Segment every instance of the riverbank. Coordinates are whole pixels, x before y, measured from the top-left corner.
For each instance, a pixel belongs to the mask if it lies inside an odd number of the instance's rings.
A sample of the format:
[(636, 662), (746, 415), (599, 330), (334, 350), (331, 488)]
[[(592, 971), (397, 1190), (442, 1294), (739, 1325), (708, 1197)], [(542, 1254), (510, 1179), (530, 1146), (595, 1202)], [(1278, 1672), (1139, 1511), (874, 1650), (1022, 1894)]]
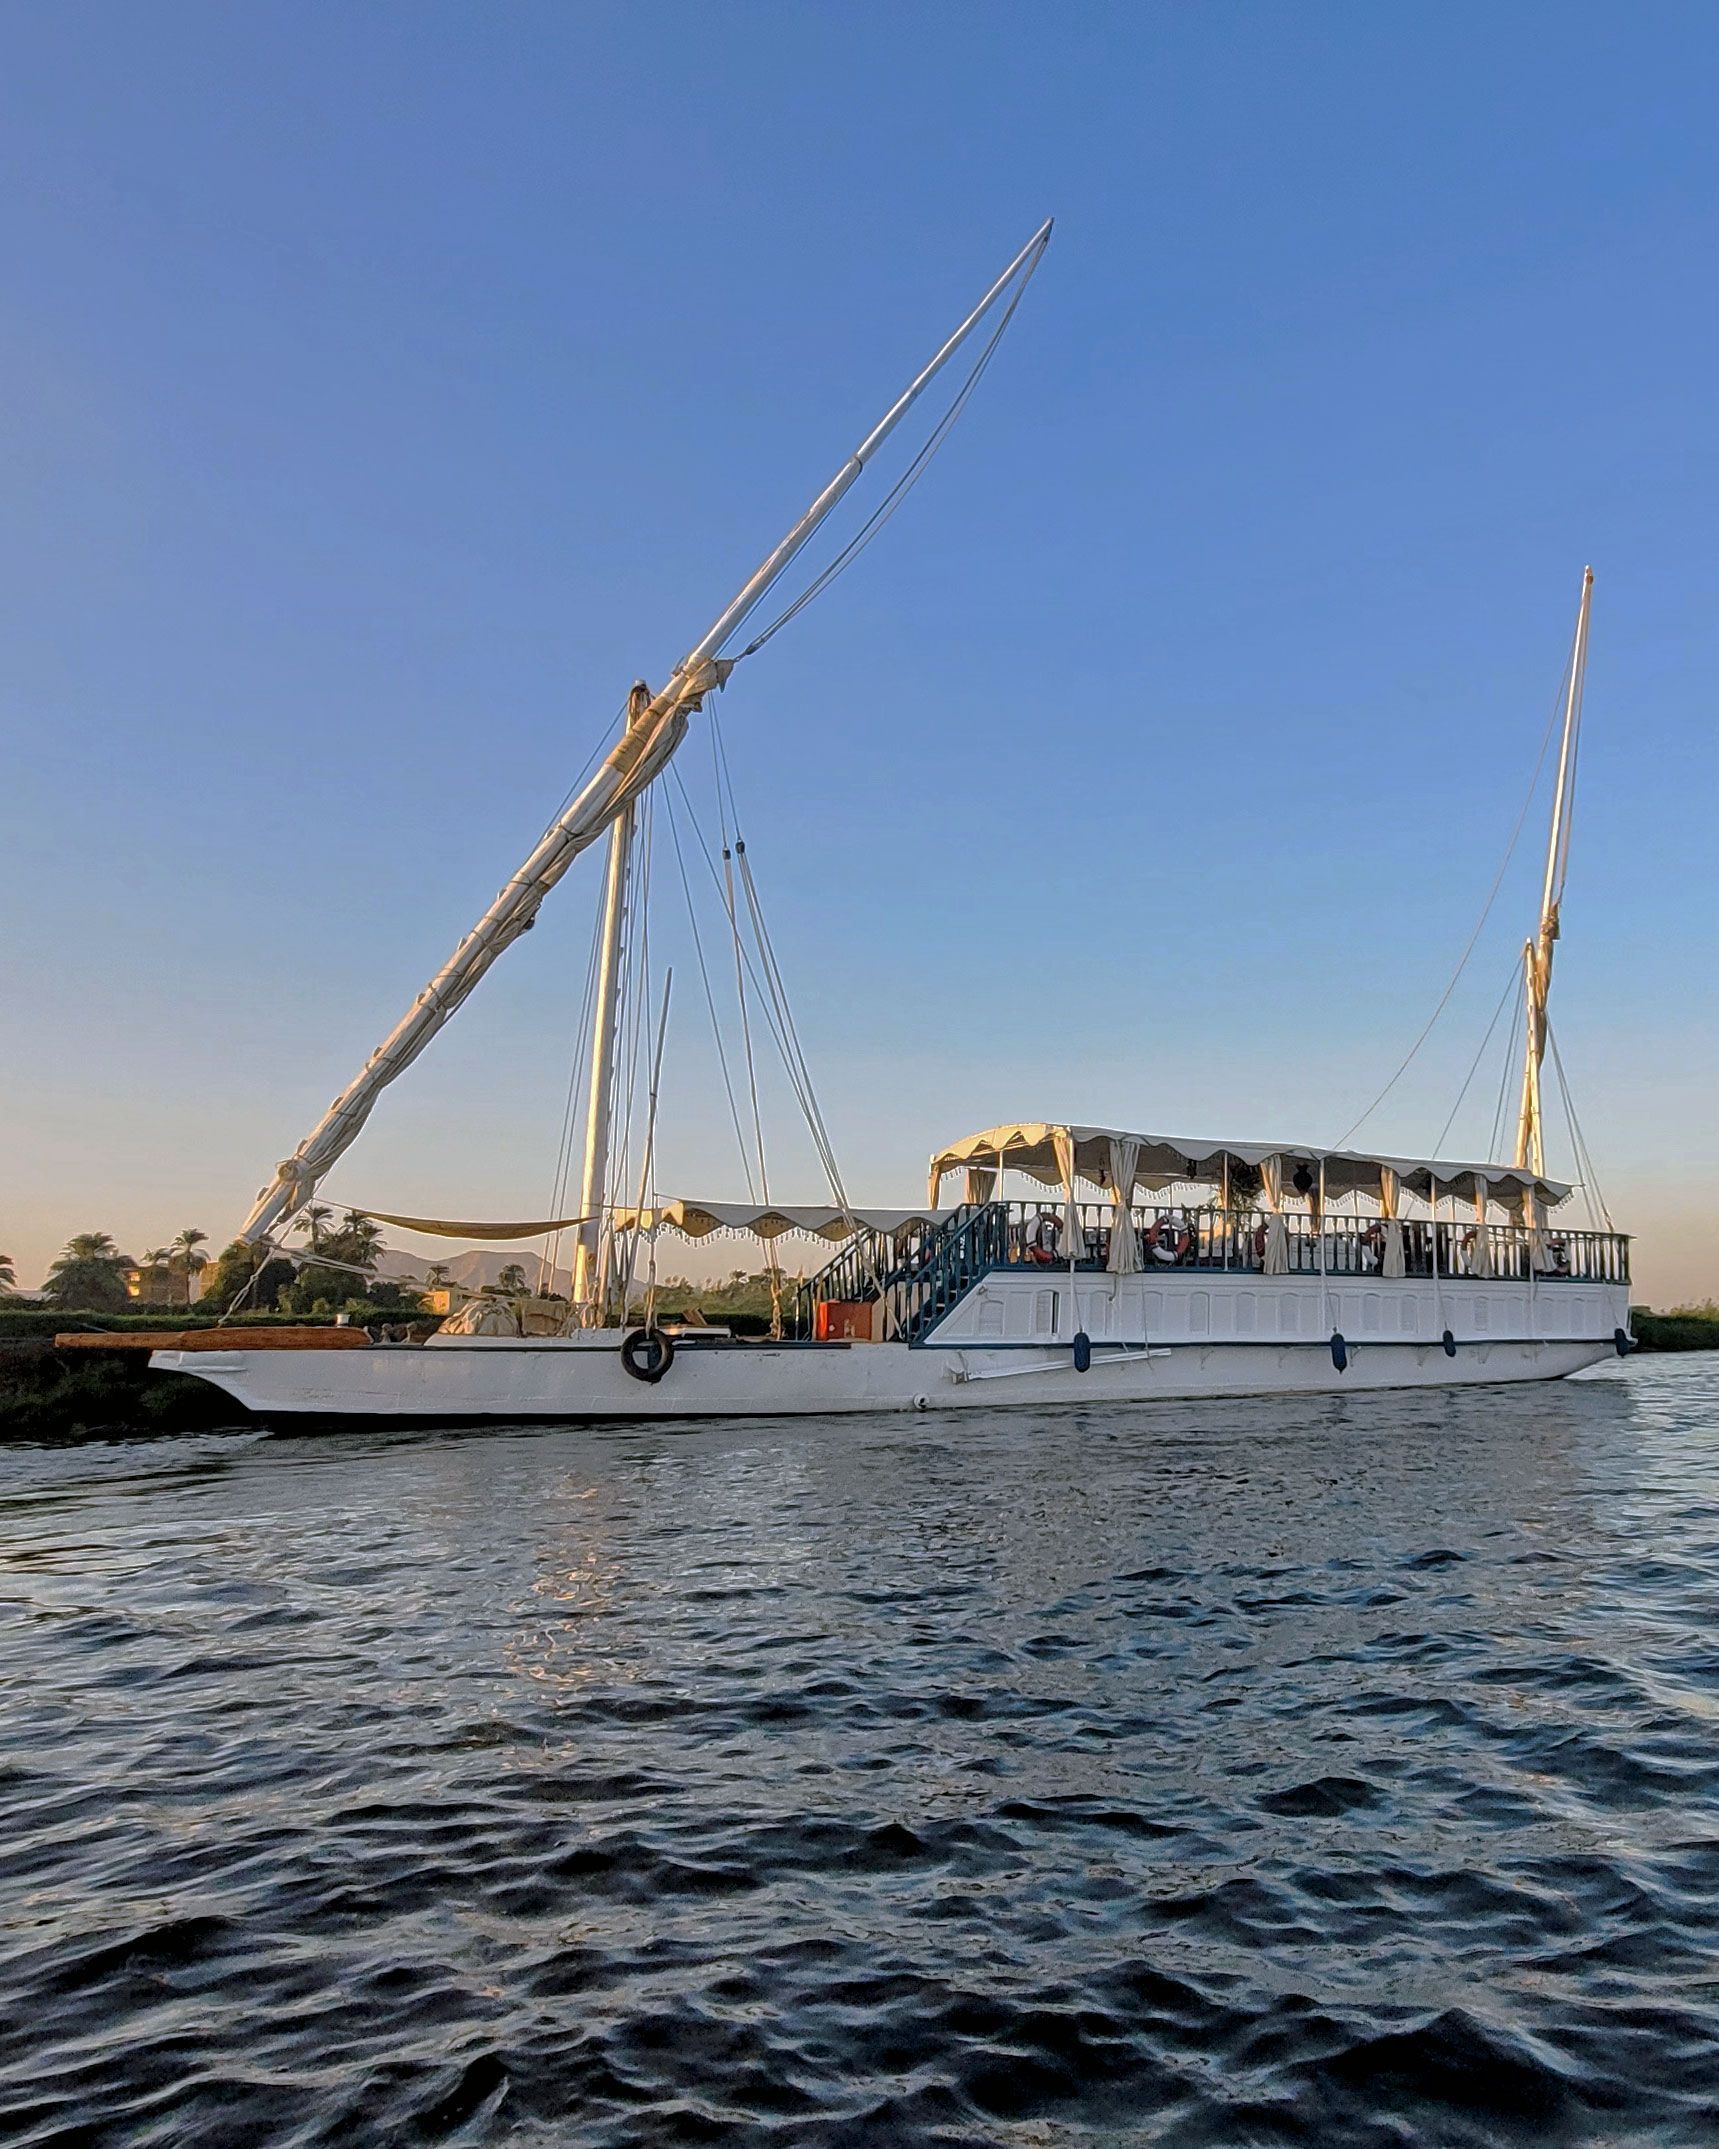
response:
[[(191, 1376), (150, 1371), (147, 1350), (99, 1351), (55, 1349), (55, 1335), (73, 1333), (113, 1334), (205, 1330), (221, 1325), (219, 1314), (164, 1307), (126, 1314), (66, 1314), (35, 1306), (0, 1308), (0, 1441), (104, 1439), (124, 1435), (206, 1430), (243, 1420), (243, 1410), (222, 1392)], [(294, 1320), (279, 1315), (244, 1316), (232, 1325), (241, 1330), (334, 1325), (323, 1319)]]

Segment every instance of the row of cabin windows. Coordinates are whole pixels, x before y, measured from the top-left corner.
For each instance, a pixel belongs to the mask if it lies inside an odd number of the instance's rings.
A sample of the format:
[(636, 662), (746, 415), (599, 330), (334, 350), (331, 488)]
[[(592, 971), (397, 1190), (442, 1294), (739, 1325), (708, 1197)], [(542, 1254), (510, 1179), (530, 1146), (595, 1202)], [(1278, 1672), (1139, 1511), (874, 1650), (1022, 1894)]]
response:
[[(1236, 1338), (1323, 1336), (1329, 1323), (1361, 1335), (1427, 1336), (1433, 1329), (1437, 1302), (1429, 1295), (1333, 1292), (1323, 1308), (1314, 1294), (1242, 1292), (1224, 1297), (1232, 1318), (1225, 1335)], [(985, 1341), (1062, 1337), (1065, 1311), (1063, 1290), (1044, 1288), (1031, 1292), (987, 1292), (977, 1308), (977, 1335)], [(1522, 1334), (1526, 1328), (1526, 1301), (1465, 1292), (1459, 1305), (1445, 1307), (1445, 1318), (1458, 1323), (1465, 1336)], [(1166, 1296), (1160, 1292), (1145, 1293), (1145, 1334), (1211, 1334), (1211, 1293), (1195, 1291), (1173, 1297), (1184, 1318), (1176, 1328), (1166, 1331)], [(1606, 1330), (1606, 1309), (1597, 1298), (1584, 1293), (1559, 1297), (1556, 1328), (1547, 1320), (1548, 1304), (1539, 1307), (1540, 1334), (1598, 1335)], [(1113, 1302), (1108, 1292), (1076, 1295), (1079, 1321), (1095, 1339), (1108, 1336)], [(1139, 1301), (1124, 1302), (1118, 1334), (1135, 1334)]]

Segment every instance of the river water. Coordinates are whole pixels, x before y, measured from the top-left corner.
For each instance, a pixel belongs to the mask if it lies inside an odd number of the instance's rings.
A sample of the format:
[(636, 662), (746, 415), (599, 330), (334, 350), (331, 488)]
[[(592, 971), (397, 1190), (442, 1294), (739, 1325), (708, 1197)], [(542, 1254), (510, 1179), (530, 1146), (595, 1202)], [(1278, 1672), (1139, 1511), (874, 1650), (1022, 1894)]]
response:
[(974, 1417), (277, 1439), (251, 1432), (0, 1455), (0, 2139), (17, 2144), (657, 2143), (1354, 2144), (1713, 2143), (1719, 2075), (1719, 1363), (1687, 1357), (1550, 1388)]

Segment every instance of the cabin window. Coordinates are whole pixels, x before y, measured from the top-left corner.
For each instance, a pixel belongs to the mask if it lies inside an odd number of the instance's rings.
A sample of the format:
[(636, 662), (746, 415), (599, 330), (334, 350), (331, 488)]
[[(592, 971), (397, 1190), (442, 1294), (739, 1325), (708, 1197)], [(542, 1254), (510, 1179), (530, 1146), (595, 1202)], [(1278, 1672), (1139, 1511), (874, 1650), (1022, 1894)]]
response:
[(1034, 1311), (1034, 1334), (1054, 1336), (1058, 1332), (1060, 1294), (1054, 1290), (1041, 1290), (1035, 1294)]

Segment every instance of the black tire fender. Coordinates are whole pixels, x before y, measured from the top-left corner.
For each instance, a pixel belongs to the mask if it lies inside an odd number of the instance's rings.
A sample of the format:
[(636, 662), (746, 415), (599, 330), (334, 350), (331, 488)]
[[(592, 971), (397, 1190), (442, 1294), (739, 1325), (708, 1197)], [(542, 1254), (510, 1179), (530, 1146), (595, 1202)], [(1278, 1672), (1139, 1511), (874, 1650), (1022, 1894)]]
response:
[(658, 1383), (671, 1368), (675, 1353), (672, 1339), (656, 1327), (643, 1327), (630, 1332), (621, 1343), (620, 1355), (623, 1368), (630, 1376), (647, 1384)]

